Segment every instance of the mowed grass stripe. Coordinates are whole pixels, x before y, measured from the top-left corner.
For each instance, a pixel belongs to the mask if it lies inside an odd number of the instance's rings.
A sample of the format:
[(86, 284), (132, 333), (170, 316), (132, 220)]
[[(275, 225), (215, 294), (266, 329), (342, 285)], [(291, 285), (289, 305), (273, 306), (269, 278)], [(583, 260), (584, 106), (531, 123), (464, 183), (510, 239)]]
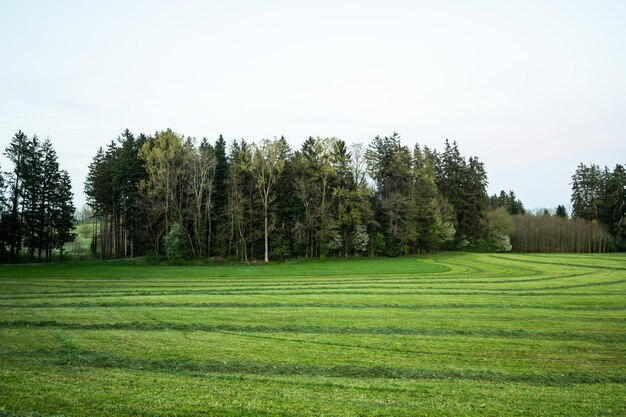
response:
[(517, 256), (510, 255), (506, 255), (506, 257), (499, 255), (489, 255), (492, 257), (507, 260), (519, 262), (528, 264), (547, 265), (554, 267), (556, 266), (567, 267), (585, 268), (592, 269), (598, 269), (620, 271), (626, 271), (626, 266), (605, 265), (597, 265), (585, 263), (561, 262), (556, 261), (552, 258), (550, 261), (546, 260), (528, 259), (534, 255), (529, 255), (525, 258), (521, 258)]
[(518, 309), (584, 312), (601, 311), (626, 311), (626, 306), (573, 306), (551, 305), (505, 304), (473, 304), (453, 303), (431, 304), (404, 304), (396, 303), (378, 304), (374, 303), (360, 304), (316, 302), (287, 303), (283, 302), (259, 302), (253, 303), (233, 302), (138, 302), (106, 302), (34, 303), (27, 304), (21, 303), (0, 303), (0, 308), (22, 309), (41, 308), (59, 309), (76, 308), (195, 308), (203, 309), (240, 308), (277, 308), (281, 309), (296, 308), (368, 309), (434, 310), (463, 309), (481, 309), (514, 310)]
[[(149, 265), (137, 265), (127, 261), (83, 262), (34, 265), (0, 265), (0, 275), (10, 277), (53, 278), (92, 278), (101, 279), (138, 278), (170, 278), (174, 276), (183, 278), (206, 277), (208, 269), (212, 270), (210, 276), (225, 278), (268, 278), (346, 276), (360, 276), (406, 274), (438, 274), (450, 272), (450, 268), (438, 261), (438, 256), (423, 257), (379, 258), (362, 258), (353, 260), (331, 259), (320, 261), (309, 260), (304, 262), (274, 262), (268, 265), (235, 265), (231, 264), (191, 266), (166, 266), (156, 267)], [(459, 255), (444, 255), (445, 259)]]
[(114, 323), (98, 323), (86, 324), (82, 323), (60, 322), (52, 320), (42, 321), (15, 320), (15, 321), (0, 321), (0, 328), (44, 328), (99, 331), (106, 330), (161, 331), (165, 330), (186, 331), (221, 332), (283, 333), (330, 334), (396, 335), (449, 336), (466, 336), (496, 338), (500, 337), (544, 339), (553, 340), (573, 340), (600, 341), (614, 343), (624, 342), (624, 334), (569, 332), (541, 332), (522, 330), (504, 330), (433, 328), (399, 327), (395, 326), (379, 327), (325, 326), (303, 325), (287, 325), (277, 326), (255, 325), (219, 324), (195, 323), (160, 323), (140, 322)]
[(494, 382), (517, 382), (542, 385), (594, 384), (601, 383), (626, 383), (626, 375), (621, 374), (611, 375), (596, 375), (584, 373), (549, 374), (545, 373), (524, 374), (487, 371), (465, 370), (446, 371), (442, 370), (417, 368), (411, 369), (383, 366), (364, 366), (350, 365), (320, 366), (303, 363), (266, 363), (249, 361), (208, 359), (201, 361), (178, 360), (174, 358), (160, 359), (148, 359), (130, 358), (93, 351), (85, 351), (72, 349), (23, 352), (1, 352), (5, 355), (16, 357), (35, 358), (39, 363), (50, 366), (114, 368), (131, 369), (143, 372), (155, 371), (180, 374), (181, 373), (201, 376), (205, 373), (212, 373), (268, 375), (294, 375), (320, 377), (368, 379), (374, 378), (419, 380), (424, 379), (452, 379)]
[[(130, 296), (140, 296), (202, 294), (248, 295), (255, 294), (285, 294), (290, 295), (317, 294), (362, 293), (369, 290), (398, 290), (398, 294), (417, 294), (425, 292), (432, 294), (438, 294), (444, 291), (460, 295), (486, 293), (525, 292), (521, 294), (527, 294), (530, 290), (543, 292), (556, 290), (614, 285), (626, 283), (626, 279), (619, 279), (615, 280), (598, 280), (574, 284), (569, 284), (535, 287), (522, 286), (518, 288), (484, 288), (494, 283), (484, 282), (485, 286), (467, 287), (443, 286), (425, 286), (418, 282), (413, 282), (402, 285), (382, 285), (378, 284), (362, 285), (326, 285), (312, 286), (304, 291), (300, 289), (298, 285), (281, 287), (271, 285), (248, 287), (237, 289), (230, 288), (216, 289), (195, 289), (148, 291), (139, 290), (127, 291), (89, 292), (41, 292), (15, 295), (11, 296), (0, 296), (0, 300), (11, 300), (41, 298), (117, 297)], [(563, 279), (585, 277), (585, 274), (577, 274), (572, 276), (558, 277)], [(384, 292), (370, 292), (375, 294)]]
[[(348, 295), (395, 296), (461, 296), (528, 297), (561, 297), (565, 298), (572, 297), (596, 297), (602, 293), (594, 292), (548, 292), (534, 291), (520, 292), (496, 290), (454, 291), (430, 291), (426, 290), (420, 291), (334, 291), (328, 290), (323, 292), (307, 291), (282, 292), (283, 296)], [(1, 300), (28, 300), (51, 299), (99, 298), (115, 298), (157, 296), (198, 295), (233, 296), (237, 295), (250, 296), (265, 296), (278, 295), (277, 293), (258, 291), (224, 292), (202, 291), (181, 291), (177, 292), (159, 292), (99, 294), (95, 295), (85, 294), (78, 294), (70, 296), (62, 296), (54, 295), (2, 297)], [(609, 294), (612, 296), (626, 296), (626, 290), (618, 292), (614, 291)]]
[[(72, 291), (51, 291), (47, 290), (23, 292), (18, 293), (23, 296), (48, 295), (66, 295), (80, 294), (86, 292), (90, 294), (111, 294), (112, 288), (122, 291), (130, 288), (135, 293), (137, 289), (156, 288), (161, 288), (165, 289), (182, 287), (188, 290), (207, 290), (216, 288), (223, 289), (255, 289), (262, 288), (268, 290), (275, 289), (309, 287), (313, 288), (333, 285), (333, 289), (340, 285), (351, 289), (350, 284), (370, 284), (374, 282), (378, 284), (404, 284), (402, 288), (425, 284), (514, 284), (549, 281), (585, 277), (591, 274), (591, 272), (583, 272), (585, 273), (568, 274), (552, 276), (546, 276), (535, 278), (503, 279), (499, 278), (476, 280), (449, 278), (433, 280), (416, 277), (393, 279), (352, 280), (348, 279), (339, 281), (311, 282), (297, 282), (278, 283), (267, 281), (263, 281), (245, 284), (217, 283), (210, 281), (203, 281), (203, 285), (144, 285), (122, 285), (92, 286), (77, 287)], [(25, 283), (4, 283), (5, 287), (9, 288), (15, 285), (27, 287), (38, 286)], [(67, 284), (56, 286), (56, 288), (66, 288)], [(49, 286), (42, 286), (42, 288), (52, 288)], [(259, 288), (259, 284), (264, 284), (268, 283)], [(433, 287), (425, 287), (428, 289)]]

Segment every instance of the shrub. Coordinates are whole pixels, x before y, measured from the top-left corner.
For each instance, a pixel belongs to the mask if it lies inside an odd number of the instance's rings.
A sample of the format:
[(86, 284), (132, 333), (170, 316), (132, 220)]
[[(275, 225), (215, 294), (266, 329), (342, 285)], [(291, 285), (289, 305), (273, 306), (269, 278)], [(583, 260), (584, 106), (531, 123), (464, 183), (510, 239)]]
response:
[(169, 263), (180, 263), (186, 260), (190, 259), (190, 252), (188, 242), (188, 234), (184, 227), (179, 223), (173, 223), (164, 239), (164, 246), (167, 259)]

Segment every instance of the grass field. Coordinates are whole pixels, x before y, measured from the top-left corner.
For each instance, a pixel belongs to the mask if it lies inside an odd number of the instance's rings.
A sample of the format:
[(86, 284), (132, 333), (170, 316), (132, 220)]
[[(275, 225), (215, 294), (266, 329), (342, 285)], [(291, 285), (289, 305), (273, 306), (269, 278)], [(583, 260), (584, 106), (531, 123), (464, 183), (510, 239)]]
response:
[(331, 416), (626, 416), (626, 255), (529, 255), (445, 254), (432, 257), (291, 263), (256, 266), (153, 267), (117, 262), (0, 267), (0, 416), (236, 416), (240, 415)]

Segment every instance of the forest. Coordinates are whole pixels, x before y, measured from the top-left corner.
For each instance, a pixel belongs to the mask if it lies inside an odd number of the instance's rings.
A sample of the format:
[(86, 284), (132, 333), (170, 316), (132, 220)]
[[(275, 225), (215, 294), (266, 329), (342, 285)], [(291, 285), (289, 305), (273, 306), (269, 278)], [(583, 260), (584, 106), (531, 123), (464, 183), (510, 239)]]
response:
[[(267, 262), (271, 259), (373, 256), (393, 256), (449, 250), (510, 252), (603, 252), (626, 249), (626, 173), (622, 164), (612, 169), (580, 164), (572, 178), (571, 214), (563, 206), (530, 214), (512, 190), (489, 196), (486, 190), (488, 182), (485, 166), (476, 156), (463, 156), (457, 143), (446, 140), (441, 151), (416, 144), (413, 148), (403, 145), (397, 132), (385, 137), (376, 136), (367, 146), (359, 143), (349, 145), (337, 138), (308, 137), (299, 149), (292, 149), (284, 137), (252, 142), (237, 139), (229, 143), (221, 136), (213, 143), (181, 135), (169, 129), (151, 134), (133, 135), (128, 129), (97, 152), (89, 166), (89, 174), (84, 185), (92, 231), (90, 252), (94, 258), (104, 259), (140, 256), (150, 254), (175, 262), (191, 260), (237, 260), (247, 262)], [(60, 250), (75, 237), (72, 229), (74, 210), (68, 172), (59, 169), (56, 154), (49, 139), (43, 141), (19, 131), (4, 152), (15, 168), (0, 177), (0, 208), (1, 212), (0, 259), (13, 262), (24, 256), (30, 260), (49, 260), (53, 249)]]
[(68, 172), (60, 169), (56, 152), (50, 139), (41, 140), (35, 135), (29, 137), (20, 130), (12, 139), (4, 154), (13, 165), (13, 170), (6, 174), (0, 171), (0, 260), (4, 262), (15, 262), (25, 257), (29, 262), (38, 261), (47, 261), (51, 259), (53, 250), (58, 250), (61, 260), (63, 257), (64, 245), (74, 240), (73, 232), (75, 209), (70, 178)]

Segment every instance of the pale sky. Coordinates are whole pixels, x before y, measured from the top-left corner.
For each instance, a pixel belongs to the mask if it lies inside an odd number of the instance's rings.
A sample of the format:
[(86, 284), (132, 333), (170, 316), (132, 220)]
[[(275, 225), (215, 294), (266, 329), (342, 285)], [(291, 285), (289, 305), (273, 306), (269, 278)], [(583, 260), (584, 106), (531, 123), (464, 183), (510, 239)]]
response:
[[(407, 146), (417, 142), (442, 150), (445, 137), (458, 142), (464, 156), (476, 155), (486, 164), (490, 195), (502, 189), (515, 191), (528, 209), (569, 204), (570, 178), (579, 162), (611, 166), (626, 162), (626, 1), (254, 1), (12, 1), (0, 0), (0, 146), (3, 151), (17, 130), (52, 139), (63, 167), (71, 174), (77, 206), (84, 204), (83, 183), (94, 152), (128, 128), (134, 133), (150, 133), (170, 127), (177, 132), (197, 137), (256, 140), (284, 135), (294, 149), (308, 136), (334, 136), (349, 142), (368, 142), (375, 136), (399, 132)], [(9, 169), (5, 157), (1, 157), (2, 170)]]

